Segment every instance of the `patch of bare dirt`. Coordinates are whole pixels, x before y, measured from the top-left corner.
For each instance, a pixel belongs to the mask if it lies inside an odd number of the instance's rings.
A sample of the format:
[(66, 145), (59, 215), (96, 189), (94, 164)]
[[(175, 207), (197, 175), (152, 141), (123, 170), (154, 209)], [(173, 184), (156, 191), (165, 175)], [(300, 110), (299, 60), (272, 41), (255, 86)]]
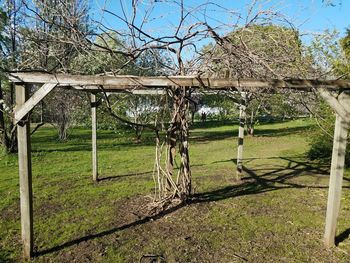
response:
[(11, 221), (18, 220), (20, 217), (20, 211), (19, 200), (18, 200), (11, 205), (6, 207), (0, 211), (0, 218), (4, 221)]

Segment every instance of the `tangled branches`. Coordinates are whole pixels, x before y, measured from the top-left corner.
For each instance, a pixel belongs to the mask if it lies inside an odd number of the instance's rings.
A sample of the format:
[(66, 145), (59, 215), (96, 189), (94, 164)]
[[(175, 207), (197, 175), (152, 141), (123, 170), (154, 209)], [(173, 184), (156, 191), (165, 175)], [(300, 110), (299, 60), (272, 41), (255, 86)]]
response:
[[(159, 133), (156, 133), (156, 157), (154, 173), (154, 178), (156, 185), (155, 199), (162, 203), (166, 203), (172, 200), (177, 199), (181, 201), (186, 201), (189, 197), (191, 193), (191, 173), (189, 157), (189, 150), (188, 137), (189, 133), (188, 128), (188, 120), (189, 102), (186, 97), (187, 97), (189, 91), (185, 87), (173, 88), (169, 91), (173, 100), (173, 106), (172, 117), (167, 131), (166, 142), (166, 148), (164, 143), (160, 143)], [(177, 169), (177, 173), (175, 178), (176, 152), (176, 146), (178, 146), (178, 158), (180, 161), (180, 165)], [(165, 151), (165, 163), (162, 168), (161, 161)]]

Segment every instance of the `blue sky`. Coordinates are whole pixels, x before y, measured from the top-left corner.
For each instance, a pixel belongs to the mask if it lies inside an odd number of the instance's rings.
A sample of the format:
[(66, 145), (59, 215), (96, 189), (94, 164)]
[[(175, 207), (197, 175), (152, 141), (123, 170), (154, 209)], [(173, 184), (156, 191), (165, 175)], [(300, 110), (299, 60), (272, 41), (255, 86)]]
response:
[(297, 0), (295, 1), (288, 1), (290, 8), (286, 10), (286, 13), (297, 20), (300, 24), (301, 29), (307, 32), (319, 32), (324, 30), (328, 28), (336, 28), (339, 32), (344, 33), (346, 28), (350, 26), (350, 21), (349, 17), (350, 13), (350, 0), (334, 1), (335, 6), (326, 5), (320, 0)]
[[(254, 11), (269, 9), (281, 13), (299, 29), (302, 34), (320, 33), (326, 29), (337, 29), (343, 35), (347, 27), (350, 27), (350, 0), (333, 0), (334, 5), (327, 5), (321, 0), (257, 0)], [(185, 0), (184, 3), (187, 9), (209, 2), (215, 3), (205, 10), (209, 22), (214, 25), (218, 25), (218, 20), (223, 23), (232, 24), (237, 23), (237, 13), (241, 14), (242, 19), (238, 23), (243, 24), (252, 0)], [(180, 8), (175, 4), (163, 3), (166, 2), (171, 2), (171, 0), (155, 0), (157, 2), (154, 6), (153, 11), (145, 28), (146, 32), (164, 34), (172, 30), (178, 22)], [(123, 11), (120, 3), (124, 4), (124, 12), (129, 19), (132, 13), (130, 6), (131, 0), (90, 0), (92, 4), (92, 17), (100, 21), (111, 28), (118, 30), (125, 26), (119, 19), (112, 15), (104, 13), (100, 10), (104, 8), (113, 12), (118, 15), (123, 16)], [(155, 1), (149, 0), (138, 0), (142, 3), (141, 7), (145, 10), (152, 6), (148, 3)], [(197, 13), (198, 20), (203, 19), (204, 9)], [(303, 41), (308, 42), (310, 38), (308, 35)], [(191, 23), (195, 22), (195, 18), (193, 18)], [(324, 0), (326, 2), (332, 0)]]
[[(334, 6), (328, 5), (321, 0), (281, 0), (279, 1), (257, 1), (264, 9), (271, 7), (291, 18), (295, 24), (300, 26), (302, 30), (316, 32), (322, 31), (327, 28), (335, 28), (344, 33), (345, 28), (350, 26), (350, 21), (349, 17), (350, 13), (350, 0), (333, 0)], [(118, 0), (92, 0), (93, 14), (96, 19), (100, 16), (100, 9), (104, 7), (117, 13), (121, 14), (121, 7)], [(252, 1), (248, 0), (212, 0), (212, 2), (232, 10), (245, 14), (247, 6)], [(178, 17), (178, 10), (171, 11), (174, 6), (172, 5), (159, 3), (159, 8), (154, 11), (155, 17), (162, 13), (168, 16), (169, 21)], [(196, 6), (208, 2), (207, 0), (185, 0), (185, 6)], [(106, 19), (113, 25), (118, 25), (117, 21), (110, 17)], [(217, 14), (211, 14), (214, 18), (215, 16), (219, 19), (222, 19), (222, 13), (218, 12)], [(132, 0), (122, 0), (127, 6)], [(149, 2), (150, 0), (142, 1), (145, 3)], [(130, 9), (125, 11), (130, 13)], [(169, 9), (165, 7), (169, 5)]]

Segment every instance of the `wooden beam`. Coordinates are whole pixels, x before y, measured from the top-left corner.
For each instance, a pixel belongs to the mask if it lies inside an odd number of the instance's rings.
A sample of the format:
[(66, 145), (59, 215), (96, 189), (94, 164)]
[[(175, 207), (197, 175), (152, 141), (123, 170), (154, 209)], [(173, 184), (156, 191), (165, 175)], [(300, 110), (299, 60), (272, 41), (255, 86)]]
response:
[(91, 94), (91, 108), (92, 128), (92, 166), (93, 180), (96, 181), (98, 180), (98, 167), (97, 148), (97, 116), (96, 112), (97, 108), (96, 96), (95, 94)]
[[(30, 130), (30, 125), (29, 121), (24, 123), (20, 123), (17, 125), (18, 147), (19, 180), (20, 188), (20, 200), (21, 222), (21, 231), (23, 246), (23, 254), (25, 259), (31, 258), (33, 254), (33, 209), (32, 186), (32, 178), (31, 155)], [(28, 97), (29, 93), (29, 89), (24, 86), (16, 85), (16, 107), (20, 107), (24, 105)]]
[(350, 89), (350, 80), (321, 80), (289, 79), (284, 80), (278, 79), (243, 79), (221, 78), (210, 78), (195, 76), (166, 76), (148, 77), (130, 76), (126, 75), (112, 76), (71, 75), (63, 74), (28, 73), (10, 73), (9, 77), (12, 82), (23, 83), (46, 83), (57, 84), (63, 86), (81, 86), (85, 89), (98, 91), (99, 87), (103, 86), (105, 90), (119, 90), (135, 88), (139, 89), (156, 88), (162, 88), (178, 86), (186, 86), (196, 88), (219, 89), (246, 88), (246, 89), (265, 88), (272, 88), (305, 89), (309, 90), (320, 87), (332, 89)]
[(15, 119), (14, 124), (16, 124), (20, 121), (46, 96), (57, 86), (57, 84), (47, 83), (46, 83), (38, 90), (27, 100), (26, 100), (24, 104), (20, 106), (17, 106), (14, 113)]
[(239, 180), (241, 176), (243, 168), (243, 150), (244, 134), (244, 130), (246, 118), (246, 107), (245, 103), (246, 95), (244, 92), (242, 95), (243, 99), (242, 100), (242, 104), (240, 105), (239, 125), (238, 141), (237, 154), (237, 162), (236, 179)]

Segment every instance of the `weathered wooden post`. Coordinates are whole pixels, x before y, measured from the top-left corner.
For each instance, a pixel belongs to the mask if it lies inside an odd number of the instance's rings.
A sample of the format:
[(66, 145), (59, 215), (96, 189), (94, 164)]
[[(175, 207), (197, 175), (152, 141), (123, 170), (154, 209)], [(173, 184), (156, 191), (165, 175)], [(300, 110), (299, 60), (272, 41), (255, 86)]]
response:
[(244, 130), (246, 118), (246, 96), (245, 92), (242, 92), (242, 101), (240, 105), (239, 126), (238, 140), (237, 157), (237, 162), (236, 179), (239, 180), (241, 176), (243, 169), (243, 163), (242, 165), (243, 159), (243, 150), (244, 134)]
[(96, 112), (97, 108), (96, 98), (96, 94), (92, 93), (91, 96), (91, 108), (92, 128), (92, 166), (93, 180), (96, 181), (98, 180), (98, 168), (97, 149), (97, 116)]
[[(30, 130), (30, 124), (29, 119), (24, 122), (20, 121), (17, 125), (18, 147), (19, 180), (20, 186), (20, 200), (21, 222), (21, 231), (23, 246), (23, 254), (25, 259), (30, 259), (33, 255), (33, 209), (32, 186), (32, 178), (31, 155)], [(20, 85), (16, 85), (16, 108), (18, 108), (25, 103), (28, 98), (29, 92), (28, 86)], [(23, 118), (25, 119), (28, 115)]]
[(328, 247), (334, 246), (335, 241), (337, 221), (339, 213), (341, 200), (341, 195), (343, 176), (345, 161), (346, 149), (348, 132), (350, 120), (350, 94), (343, 92), (336, 98), (326, 91), (321, 91), (322, 95), (336, 112), (335, 130), (334, 132), (333, 147), (331, 168), (328, 198), (324, 240), (325, 245)]

